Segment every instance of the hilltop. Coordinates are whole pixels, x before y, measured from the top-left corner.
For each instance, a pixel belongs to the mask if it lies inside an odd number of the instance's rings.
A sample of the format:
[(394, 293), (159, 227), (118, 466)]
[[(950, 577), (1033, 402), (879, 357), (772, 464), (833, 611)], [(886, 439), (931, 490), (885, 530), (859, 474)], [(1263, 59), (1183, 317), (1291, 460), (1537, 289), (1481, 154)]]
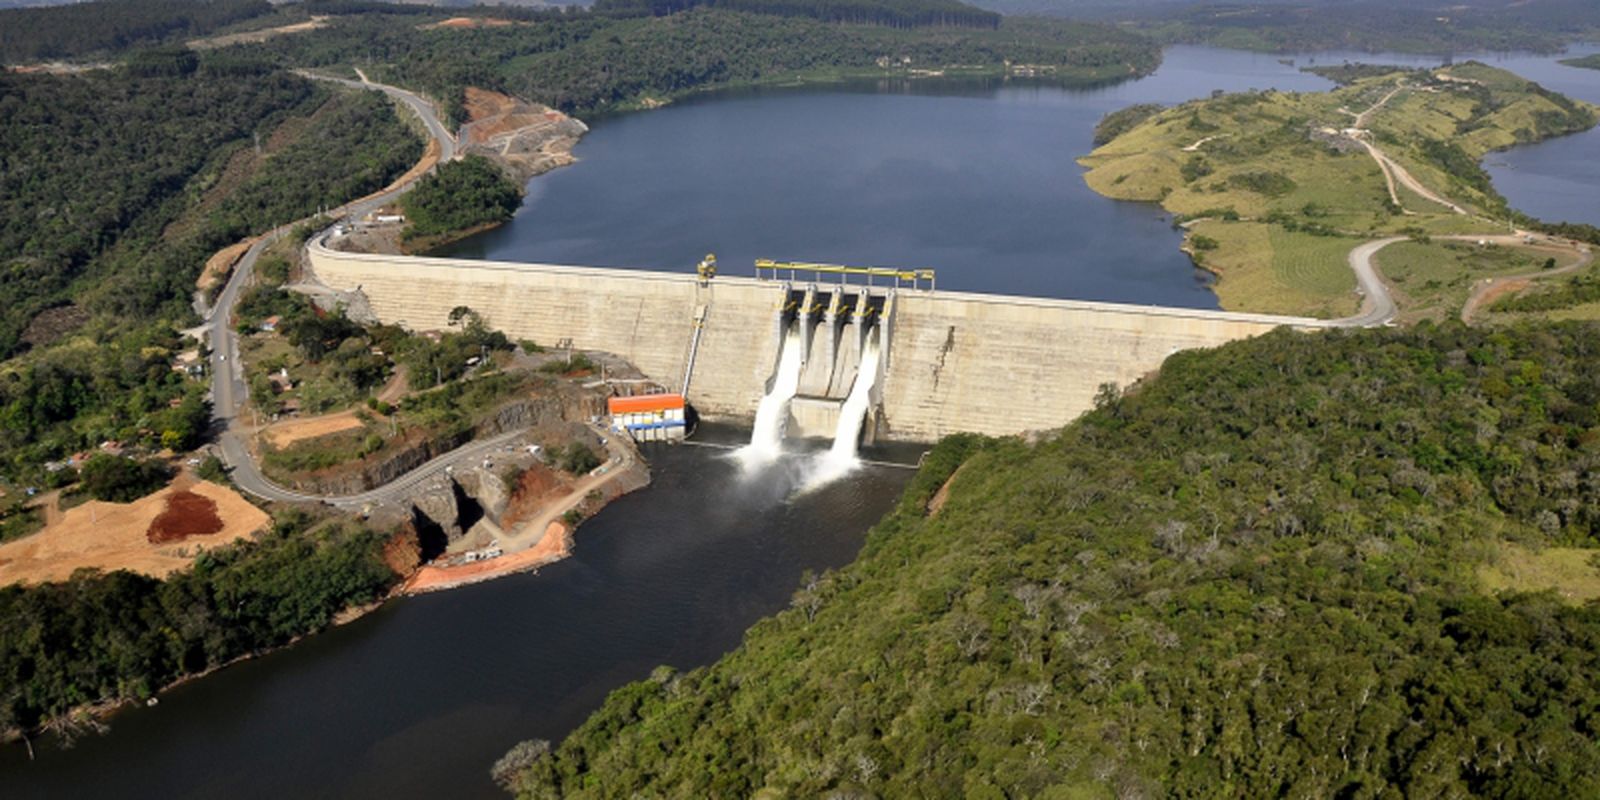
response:
[(1079, 162), (1090, 168), (1084, 179), (1097, 192), (1116, 199), (1158, 202), (1191, 228), (1186, 245), (1198, 263), (1220, 275), (1216, 289), (1225, 309), (1334, 316), (1352, 313), (1359, 300), (1345, 256), (1359, 241), (1398, 234), (1420, 237), (1504, 233), (1512, 212), (1477, 163), (1484, 153), (1593, 127), (1596, 107), (1561, 96), (1503, 70), (1470, 62), (1432, 70), (1349, 69), (1335, 76), (1347, 85), (1322, 93), (1255, 92), (1216, 96), (1165, 109), (1138, 107), (1109, 117), (1102, 125), (1101, 145)]

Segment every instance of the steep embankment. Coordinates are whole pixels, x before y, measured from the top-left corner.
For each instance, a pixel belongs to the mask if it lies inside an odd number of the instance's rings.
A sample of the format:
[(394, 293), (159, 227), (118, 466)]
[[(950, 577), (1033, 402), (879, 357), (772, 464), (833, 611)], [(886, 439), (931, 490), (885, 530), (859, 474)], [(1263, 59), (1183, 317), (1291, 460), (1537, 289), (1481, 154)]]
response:
[[(710, 667), (678, 675), (668, 668), (613, 693), (600, 711), (549, 755), (539, 743), (520, 745), (501, 767), (524, 766), (517, 784), (523, 797), (813, 797), (1460, 796), (1468, 794), (1577, 797), (1600, 791), (1600, 751), (1593, 742), (1600, 607), (1568, 605), (1556, 594), (1491, 594), (1479, 574), (1512, 591), (1549, 588), (1544, 575), (1600, 579), (1581, 551), (1561, 550), (1565, 573), (1479, 567), (1552, 544), (1591, 548), (1600, 529), (1600, 340), (1594, 327), (1553, 326), (1492, 332), (1426, 325), (1415, 329), (1271, 335), (1210, 351), (1175, 354), (1149, 386), (1103, 406), (1043, 444), (951, 438), (932, 452), (895, 512), (875, 528), (856, 564), (807, 582), (786, 611), (753, 627), (740, 648)], [(937, 514), (926, 502), (962, 464)]]
[(1225, 309), (1335, 317), (1353, 313), (1360, 299), (1344, 256), (1361, 241), (1396, 235), (1504, 233), (1508, 209), (1477, 162), (1487, 152), (1591, 127), (1596, 123), (1596, 108), (1551, 92), (1507, 72), (1472, 62), (1430, 71), (1349, 71), (1349, 85), (1324, 93), (1252, 92), (1198, 100), (1142, 117), (1148, 110), (1108, 117), (1097, 140), (1105, 142), (1083, 160), (1088, 186), (1110, 198), (1156, 202), (1191, 225), (1186, 247), (1200, 265), (1218, 274), (1217, 293)]

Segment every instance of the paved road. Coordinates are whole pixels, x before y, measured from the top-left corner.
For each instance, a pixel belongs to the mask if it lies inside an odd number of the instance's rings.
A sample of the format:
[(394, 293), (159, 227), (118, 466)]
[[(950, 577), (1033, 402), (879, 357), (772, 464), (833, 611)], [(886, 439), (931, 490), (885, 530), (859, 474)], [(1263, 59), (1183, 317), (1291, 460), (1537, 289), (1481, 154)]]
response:
[(1347, 258), (1350, 268), (1354, 271), (1363, 297), (1360, 311), (1355, 316), (1334, 320), (1334, 324), (1341, 327), (1368, 327), (1387, 323), (1396, 315), (1397, 307), (1387, 287), (1382, 281), (1372, 260), (1378, 251), (1391, 244), (1408, 239), (1410, 237), (1391, 237), (1362, 244), (1351, 250)]
[(230, 432), (219, 439), (226, 461), (233, 466), (232, 479), (245, 491), (268, 500), (283, 502), (300, 502), (323, 503), (349, 511), (358, 511), (369, 505), (381, 505), (410, 498), (417, 488), (453, 468), (465, 468), (480, 462), (483, 458), (503, 448), (515, 447), (515, 441), (526, 434), (527, 430), (518, 430), (475, 441), (437, 457), (387, 484), (362, 493), (350, 495), (319, 495), (294, 491), (274, 484), (264, 478), (246, 449), (241, 437)]
[[(427, 463), (384, 487), (358, 495), (339, 497), (322, 497), (299, 493), (274, 485), (262, 475), (235, 424), (247, 392), (238, 358), (238, 339), (230, 323), (233, 309), (251, 279), (256, 262), (264, 250), (308, 220), (302, 220), (279, 227), (260, 237), (239, 260), (214, 305), (204, 313), (203, 329), (212, 350), (210, 362), (214, 424), (223, 430), (218, 437), (224, 461), (232, 468), (232, 479), (240, 489), (267, 500), (312, 502), (323, 501), (342, 507), (355, 507), (404, 496), (410, 489), (460, 461), (468, 461), (516, 437), (512, 433), (468, 445)], [(300, 72), (303, 77), (334, 82), (350, 87), (381, 91), (401, 101), (417, 113), (440, 148), (440, 162), (452, 159), (456, 153), (455, 141), (438, 117), (431, 103), (408, 91), (365, 80), (357, 81)], [(415, 185), (415, 180), (329, 211), (332, 217), (359, 216), (393, 201)]]

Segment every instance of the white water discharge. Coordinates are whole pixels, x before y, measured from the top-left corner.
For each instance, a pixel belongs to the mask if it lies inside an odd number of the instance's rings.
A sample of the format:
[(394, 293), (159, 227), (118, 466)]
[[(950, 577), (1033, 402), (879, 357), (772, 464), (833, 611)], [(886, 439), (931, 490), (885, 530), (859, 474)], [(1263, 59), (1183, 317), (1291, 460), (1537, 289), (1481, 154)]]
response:
[(773, 387), (759, 402), (750, 444), (736, 452), (737, 456), (749, 468), (774, 461), (781, 453), (781, 445), (790, 403), (798, 390), (803, 363), (803, 346), (798, 324), (787, 328)]
[(858, 369), (850, 393), (841, 407), (834, 441), (829, 451), (817, 457), (814, 469), (807, 477), (802, 491), (809, 491), (844, 476), (859, 466), (858, 451), (860, 437), (870, 403), (871, 392), (875, 383), (879, 357), (879, 345), (875, 336), (869, 336), (864, 348)]

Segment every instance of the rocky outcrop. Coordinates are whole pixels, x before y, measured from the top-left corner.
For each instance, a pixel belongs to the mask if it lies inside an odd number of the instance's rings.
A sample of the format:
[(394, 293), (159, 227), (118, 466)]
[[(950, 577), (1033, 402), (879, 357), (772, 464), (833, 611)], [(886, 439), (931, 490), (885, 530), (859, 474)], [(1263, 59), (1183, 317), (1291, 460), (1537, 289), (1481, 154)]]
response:
[(502, 518), (510, 499), (510, 491), (502, 478), (491, 470), (479, 467), (458, 473), (455, 477), (457, 483), (463, 491), (478, 503), (486, 517), (498, 522)]
[(455, 541), (465, 534), (461, 524), (461, 508), (457, 501), (457, 487), (448, 476), (441, 476), (418, 487), (411, 495), (411, 502), (416, 512), (424, 516), (440, 528), (448, 541)]

